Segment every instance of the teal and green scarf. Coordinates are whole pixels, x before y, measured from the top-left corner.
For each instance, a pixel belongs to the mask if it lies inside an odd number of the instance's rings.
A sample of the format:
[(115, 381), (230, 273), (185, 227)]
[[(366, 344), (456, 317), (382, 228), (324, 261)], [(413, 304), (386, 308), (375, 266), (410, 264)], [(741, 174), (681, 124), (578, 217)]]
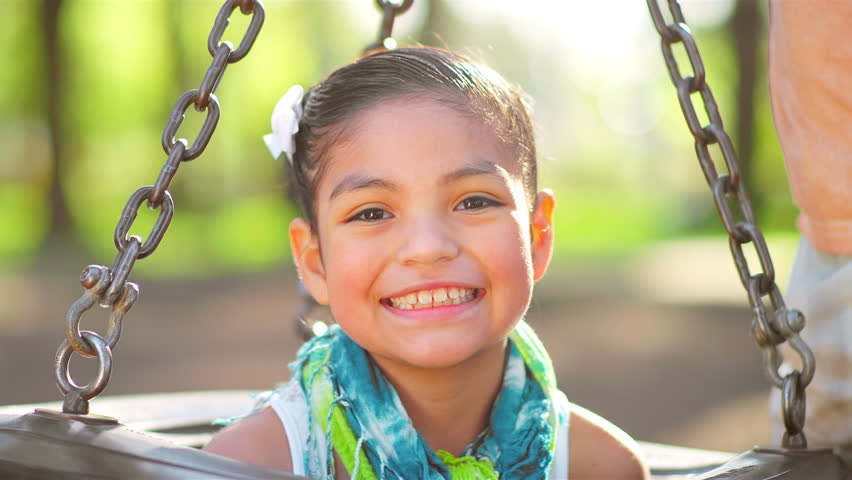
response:
[(395, 390), (366, 352), (335, 325), (326, 334), (312, 339), (301, 348), (296, 361), (291, 364), (294, 379), (298, 379), (310, 406), (309, 433), (305, 454), (305, 473), (315, 478), (334, 479), (334, 449), (353, 479), (422, 479), (426, 480), (507, 479), (547, 479), (553, 457), (559, 419), (554, 407), (554, 397), (559, 394), (551, 362), (539, 339), (525, 322), (521, 322), (509, 337), (503, 384), (492, 410), (490, 424), (458, 458), (445, 451), (433, 452), (413, 426)]

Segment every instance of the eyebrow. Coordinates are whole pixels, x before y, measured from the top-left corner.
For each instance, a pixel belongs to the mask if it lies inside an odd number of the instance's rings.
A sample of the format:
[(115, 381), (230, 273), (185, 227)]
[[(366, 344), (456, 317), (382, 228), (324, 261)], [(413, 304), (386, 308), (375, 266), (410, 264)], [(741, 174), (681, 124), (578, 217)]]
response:
[(360, 173), (353, 173), (343, 178), (334, 188), (331, 193), (329, 198), (332, 199), (343, 194), (362, 189), (371, 188), (379, 188), (393, 191), (397, 191), (398, 187), (394, 184), (386, 180), (375, 177), (370, 177)]
[[(353, 173), (345, 177), (335, 186), (330, 195), (329, 200), (333, 199), (338, 196), (358, 190), (370, 188), (376, 188), (383, 189), (395, 192), (399, 190), (398, 186), (392, 182), (381, 178), (368, 176), (361, 173)], [(440, 178), (439, 183), (444, 184), (455, 182), (467, 177), (481, 175), (487, 175), (497, 177), (504, 180), (508, 180), (509, 174), (501, 167), (492, 162), (482, 159), (480, 159), (467, 166), (455, 170), (444, 175)]]
[(509, 175), (503, 168), (490, 161), (484, 159), (480, 159), (475, 161), (470, 165), (461, 168), (451, 172), (441, 177), (440, 183), (444, 184), (454, 182), (470, 176), (485, 175), (495, 176), (504, 179), (508, 179)]

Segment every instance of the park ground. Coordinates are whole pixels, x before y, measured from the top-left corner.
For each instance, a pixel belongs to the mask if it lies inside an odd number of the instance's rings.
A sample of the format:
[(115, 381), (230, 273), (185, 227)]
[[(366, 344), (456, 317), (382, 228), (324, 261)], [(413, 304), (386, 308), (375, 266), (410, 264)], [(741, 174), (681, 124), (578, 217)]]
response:
[[(550, 350), (561, 386), (571, 400), (606, 417), (640, 440), (735, 452), (770, 442), (767, 415), (769, 386), (764, 376), (759, 351), (749, 338), (750, 309), (727, 252), (727, 242), (720, 238), (655, 245), (638, 255), (619, 260), (559, 260), (538, 287), (527, 318)], [(287, 364), (300, 344), (291, 319), (299, 304), (293, 272), (283, 266), (276, 272), (192, 280), (134, 279), (141, 285), (141, 297), (125, 319), (122, 337), (115, 351), (113, 375), (105, 395), (219, 389), (264, 389), (288, 378)], [(82, 293), (76, 276), (85, 264), (99, 262), (57, 250), (42, 257), (24, 271), (0, 273), (0, 405), (61, 400), (52, 373), (55, 349), (63, 338), (65, 311)], [(73, 377), (85, 384), (92, 376), (92, 361), (77, 359), (71, 363)], [(786, 244), (775, 250), (779, 279), (785, 277), (793, 247)], [(106, 311), (92, 311), (83, 318), (83, 327), (104, 332)], [(92, 402), (92, 411), (97, 414), (97, 399)]]

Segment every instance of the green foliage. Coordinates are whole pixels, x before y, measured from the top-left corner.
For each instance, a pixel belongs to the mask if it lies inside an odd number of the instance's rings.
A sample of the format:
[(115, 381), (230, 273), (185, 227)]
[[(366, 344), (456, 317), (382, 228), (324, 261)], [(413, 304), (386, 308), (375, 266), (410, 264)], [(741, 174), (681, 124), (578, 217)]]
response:
[(32, 245), (38, 242), (46, 230), (47, 202), (42, 190), (37, 186), (18, 183), (0, 183), (0, 212), (2, 212), (2, 229), (0, 235), (0, 264), (5, 263), (12, 265), (21, 264), (32, 249)]
[[(422, 1), (396, 25), (403, 44), (421, 41), (473, 52), (525, 87), (536, 101), (542, 185), (557, 191), (557, 252), (558, 256), (624, 254), (659, 239), (721, 231), (706, 184), (695, 160), (692, 145), (648, 20), (635, 24), (631, 11), (614, 18), (624, 31), (612, 31), (608, 36), (566, 41), (573, 29), (552, 21), (542, 26), (539, 18), (522, 19), (521, 12), (491, 10), (473, 15), (460, 5), (439, 2), (426, 9)], [(277, 268), (288, 260), (287, 223), (296, 214), (281, 193), (280, 164), (270, 159), (260, 138), (266, 132), (273, 105), (292, 83), (313, 84), (334, 68), (353, 59), (374, 36), (380, 17), (368, 0), (361, 11), (341, 1), (266, 2), (267, 22), (248, 57), (228, 68), (217, 92), (223, 114), (215, 135), (203, 156), (182, 166), (171, 188), (178, 211), (158, 251), (136, 267), (142, 273), (179, 276)], [(159, 140), (170, 109), (181, 92), (197, 87), (211, 59), (205, 43), (220, 2), (150, 0), (145, 2), (112, 2), (108, 8), (92, 0), (63, 1), (59, 31), (65, 76), (61, 124), (64, 149), (57, 154), (74, 231), (59, 234), (75, 237), (105, 264), (114, 257), (113, 230), (127, 199), (136, 188), (154, 182), (166, 158)], [(37, 255), (51, 220), (47, 197), (51, 154), (44, 119), (44, 53), (38, 3), (13, 0), (0, 17), (0, 41), (17, 46), (0, 59), (0, 178), (0, 262)], [(785, 174), (771, 119), (764, 78), (758, 81), (754, 155), (759, 217), (771, 229), (791, 231), (795, 211), (785, 187)], [(734, 113), (735, 61), (722, 24), (698, 30), (697, 36), (714, 92), (727, 119)], [(190, 108), (178, 135), (193, 139), (205, 116)], [(224, 39), (237, 44), (249, 20), (236, 11)], [(157, 214), (142, 206), (132, 233), (146, 235)]]

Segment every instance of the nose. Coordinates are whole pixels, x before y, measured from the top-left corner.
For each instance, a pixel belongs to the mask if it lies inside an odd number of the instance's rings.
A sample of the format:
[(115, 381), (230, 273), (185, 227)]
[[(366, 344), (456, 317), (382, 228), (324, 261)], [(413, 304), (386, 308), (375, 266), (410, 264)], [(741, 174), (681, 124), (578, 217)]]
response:
[(437, 215), (422, 215), (413, 219), (403, 234), (404, 238), (397, 254), (398, 262), (408, 266), (421, 265), (431, 265), (453, 259), (459, 254), (460, 247), (454, 231), (448, 223)]

